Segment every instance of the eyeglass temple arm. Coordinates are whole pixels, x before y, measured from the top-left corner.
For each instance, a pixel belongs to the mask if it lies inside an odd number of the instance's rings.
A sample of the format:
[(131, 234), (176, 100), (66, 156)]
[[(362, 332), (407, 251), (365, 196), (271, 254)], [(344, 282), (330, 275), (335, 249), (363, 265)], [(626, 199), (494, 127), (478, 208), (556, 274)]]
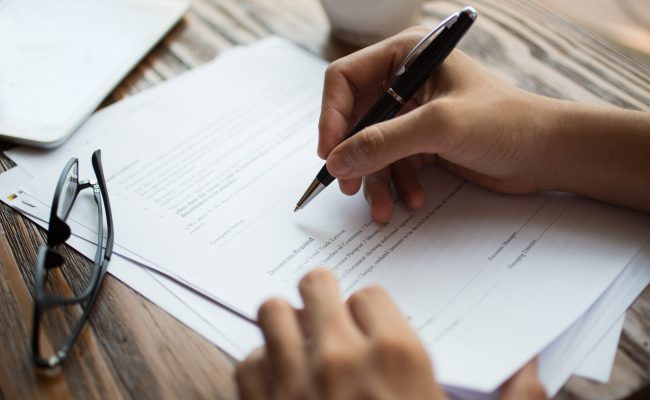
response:
[(105, 260), (110, 260), (112, 254), (114, 238), (113, 231), (113, 221), (109, 197), (105, 181), (101, 159), (101, 150), (98, 149), (93, 152), (92, 159), (92, 164), (101, 192), (106, 216), (107, 226), (107, 237), (106, 250), (104, 256)]

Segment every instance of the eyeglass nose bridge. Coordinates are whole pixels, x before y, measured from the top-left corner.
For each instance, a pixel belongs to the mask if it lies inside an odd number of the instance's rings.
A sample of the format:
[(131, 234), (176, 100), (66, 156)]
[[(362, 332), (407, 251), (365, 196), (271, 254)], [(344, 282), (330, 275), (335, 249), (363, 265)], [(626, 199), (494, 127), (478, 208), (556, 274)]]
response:
[(99, 192), (100, 189), (97, 181), (93, 179), (87, 180), (89, 179), (84, 179), (79, 181), (78, 192), (84, 189), (92, 187), (94, 192)]

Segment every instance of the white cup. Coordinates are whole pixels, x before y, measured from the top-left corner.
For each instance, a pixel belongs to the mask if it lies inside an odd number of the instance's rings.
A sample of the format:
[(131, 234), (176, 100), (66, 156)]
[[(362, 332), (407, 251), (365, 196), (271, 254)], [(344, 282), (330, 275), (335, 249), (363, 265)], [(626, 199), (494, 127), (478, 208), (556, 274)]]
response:
[(332, 33), (337, 39), (356, 46), (366, 46), (384, 39), (395, 34), (416, 23), (421, 13), (422, 0), (321, 0), (332, 27)]

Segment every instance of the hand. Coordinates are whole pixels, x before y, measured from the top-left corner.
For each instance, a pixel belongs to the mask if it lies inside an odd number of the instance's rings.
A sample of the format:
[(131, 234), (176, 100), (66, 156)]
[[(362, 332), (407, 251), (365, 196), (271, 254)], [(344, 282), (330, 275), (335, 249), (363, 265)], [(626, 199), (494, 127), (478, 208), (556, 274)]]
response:
[(362, 185), (374, 221), (387, 223), (393, 211), (391, 182), (408, 205), (414, 209), (422, 206), (425, 197), (416, 172), (423, 164), (435, 162), (470, 181), (494, 191), (519, 194), (548, 190), (570, 191), (618, 204), (650, 210), (650, 156), (650, 114), (613, 108), (593, 107), (542, 97), (513, 87), (477, 65), (456, 49), (396, 118), (369, 127), (343, 142), (349, 129), (390, 84), (390, 80), (402, 59), (428, 30), (423, 28), (412, 28), (394, 37), (333, 62), (326, 72), (319, 130), (318, 154), (327, 160), (327, 168), (338, 180), (342, 191), (350, 195), (356, 193)]
[(424, 203), (423, 192), (417, 177), (417, 171), (424, 163), (434, 162), (436, 154), (440, 164), (474, 182), (494, 190), (511, 193), (526, 193), (538, 190), (537, 175), (543, 162), (545, 138), (538, 134), (544, 124), (532, 110), (539, 110), (541, 98), (510, 86), (476, 65), (460, 51), (454, 51), (406, 107), (407, 112), (391, 120), (368, 127), (341, 144), (347, 131), (384, 89), (394, 70), (412, 47), (428, 30), (415, 27), (397, 36), (331, 63), (326, 73), (320, 127), (318, 152), (321, 157), (327, 157), (328, 171), (338, 178), (343, 193), (354, 194), (359, 190), (363, 176), (364, 193), (371, 206), (373, 219), (381, 223), (386, 223), (392, 214), (391, 180), (411, 208), (418, 208)]
[[(317, 269), (306, 275), (300, 283), (300, 291), (304, 304), (304, 310), (296, 310), (283, 300), (273, 299), (264, 303), (259, 311), (259, 323), (266, 341), (266, 347), (255, 352), (238, 366), (236, 375), (241, 399), (247, 399), (446, 399), (443, 389), (435, 382), (430, 361), (419, 339), (384, 291), (377, 287), (367, 288), (353, 294), (345, 304), (341, 301), (336, 280), (333, 274), (324, 269)], [(530, 364), (504, 386), (501, 398), (505, 400), (546, 398), (537, 378), (535, 364)]]

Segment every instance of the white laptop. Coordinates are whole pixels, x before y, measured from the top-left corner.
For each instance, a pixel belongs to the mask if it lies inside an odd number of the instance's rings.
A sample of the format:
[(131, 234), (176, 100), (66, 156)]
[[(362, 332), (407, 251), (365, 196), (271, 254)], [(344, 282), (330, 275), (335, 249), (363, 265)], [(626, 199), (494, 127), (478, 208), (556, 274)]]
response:
[(8, 141), (42, 147), (54, 147), (60, 144), (86, 119), (121, 80), (185, 13), (188, 7), (187, 0), (0, 0), (0, 141)]

